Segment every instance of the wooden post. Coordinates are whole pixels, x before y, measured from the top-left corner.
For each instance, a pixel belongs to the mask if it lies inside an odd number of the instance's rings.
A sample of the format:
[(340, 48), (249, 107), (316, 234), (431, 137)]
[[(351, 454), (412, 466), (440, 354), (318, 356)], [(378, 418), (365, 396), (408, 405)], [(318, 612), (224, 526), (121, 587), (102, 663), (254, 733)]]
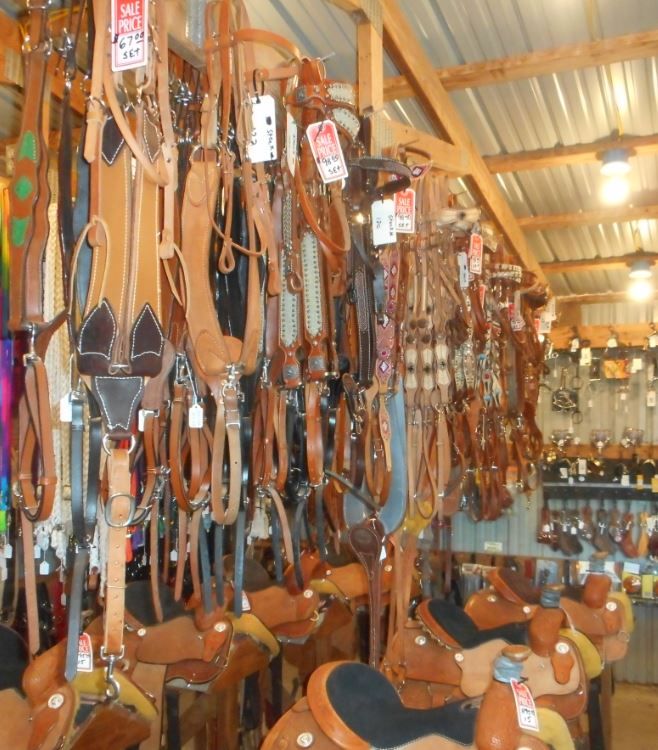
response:
[(381, 33), (369, 19), (365, 18), (357, 23), (358, 79), (358, 102), (360, 114), (370, 116), (383, 108), (383, 43)]

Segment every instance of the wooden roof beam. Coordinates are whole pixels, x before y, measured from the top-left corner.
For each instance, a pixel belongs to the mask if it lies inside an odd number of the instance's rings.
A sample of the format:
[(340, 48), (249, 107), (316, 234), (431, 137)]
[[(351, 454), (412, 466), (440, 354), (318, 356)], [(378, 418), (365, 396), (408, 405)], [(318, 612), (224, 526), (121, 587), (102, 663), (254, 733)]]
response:
[[(525, 238), (512, 211), (474, 145), (463, 122), (449, 96), (436, 77), (430, 61), (410, 26), (405, 14), (396, 0), (380, 0), (383, 20), (384, 45), (399, 70), (403, 71), (423, 106), (441, 135), (445, 135), (452, 144), (466, 151), (470, 160), (470, 177), (466, 178), (473, 191), (501, 232), (510, 248), (527, 268), (534, 273), (541, 282), (548, 283), (539, 264), (528, 248)], [(329, 0), (334, 4), (350, 12), (361, 15), (365, 12), (364, 0)]]
[(433, 166), (453, 177), (464, 176), (470, 172), (470, 160), (468, 152), (464, 149), (454, 145), (435, 136), (395, 121), (390, 121), (387, 125), (391, 130), (395, 141), (400, 144), (411, 145), (426, 152), (429, 156)]
[(658, 253), (648, 253), (645, 252), (604, 258), (598, 257), (589, 259), (585, 258), (581, 259), (564, 261), (556, 261), (541, 263), (541, 266), (546, 274), (583, 272), (595, 270), (615, 270), (629, 267), (633, 260), (644, 259), (654, 263), (658, 261)]
[(611, 207), (577, 212), (521, 217), (517, 219), (519, 225), (525, 232), (567, 228), (578, 226), (647, 220), (658, 220), (658, 204), (651, 205)]
[(626, 148), (635, 156), (652, 155), (658, 153), (658, 133), (645, 136), (631, 136), (611, 137), (588, 143), (576, 144), (567, 146), (557, 145), (551, 148), (507, 154), (502, 154), (483, 157), (485, 163), (492, 173), (500, 173), (535, 170), (570, 165), (594, 163), (600, 160), (602, 153), (613, 148)]
[[(593, 304), (622, 302), (626, 302), (630, 303), (628, 295), (626, 291), (609, 292), (586, 294), (562, 295), (556, 297), (556, 304), (567, 303), (576, 303), (580, 305)], [(656, 298), (656, 293), (646, 301), (647, 304), (652, 302)]]
[[(434, 78), (447, 91), (497, 84), (522, 79), (629, 60), (650, 57), (658, 54), (658, 29), (595, 41), (566, 45), (555, 48), (490, 60), (438, 69), (434, 69)], [(413, 86), (404, 75), (384, 79), (384, 94), (386, 101), (414, 96)]]

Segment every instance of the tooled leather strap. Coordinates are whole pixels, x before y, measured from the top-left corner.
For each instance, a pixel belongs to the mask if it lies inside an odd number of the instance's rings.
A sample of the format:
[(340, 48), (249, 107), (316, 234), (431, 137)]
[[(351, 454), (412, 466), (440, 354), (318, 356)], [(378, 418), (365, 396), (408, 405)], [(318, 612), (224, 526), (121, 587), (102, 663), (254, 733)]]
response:
[(50, 192), (47, 179), (48, 161), (42, 121), (45, 85), (49, 51), (47, 35), (47, 5), (31, 7), (29, 35), (24, 49), (25, 69), (24, 101), (22, 111), (21, 130), (18, 141), (14, 173), (9, 193), (10, 205), (10, 318), (8, 324), (10, 330), (19, 330), (31, 325), (43, 324), (43, 281), (44, 257), (49, 232), (48, 211)]
[(381, 522), (374, 516), (349, 529), (349, 541), (358, 559), (364, 567), (368, 580), (369, 602), (369, 644), (370, 648), (369, 663), (374, 669), (379, 669), (380, 645), (381, 599), (381, 555), (386, 535)]
[(135, 500), (131, 493), (129, 450), (124, 448), (112, 448), (109, 454), (106, 465), (108, 481), (108, 495), (104, 504), (105, 516), (109, 526), (108, 537), (104, 627), (103, 658), (121, 658), (123, 654), (123, 637), (125, 601), (126, 530), (132, 519)]

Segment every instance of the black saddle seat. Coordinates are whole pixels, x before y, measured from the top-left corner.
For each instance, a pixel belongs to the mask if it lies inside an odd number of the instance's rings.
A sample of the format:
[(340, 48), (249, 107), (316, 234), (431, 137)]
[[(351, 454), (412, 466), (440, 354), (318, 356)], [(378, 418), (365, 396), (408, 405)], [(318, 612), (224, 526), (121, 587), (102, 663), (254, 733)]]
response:
[[(145, 627), (152, 627), (159, 623), (153, 604), (150, 581), (136, 581), (131, 583), (126, 587), (125, 600), (125, 609)], [(167, 622), (177, 617), (191, 614), (185, 610), (183, 603), (175, 600), (173, 591), (163, 583), (159, 581), (159, 593), (163, 616), (163, 622)]]
[(29, 656), (27, 644), (19, 634), (7, 626), (0, 625), (0, 690), (13, 688), (22, 693), (22, 682), (23, 674), (29, 662)]
[(326, 683), (327, 696), (336, 714), (349, 729), (373, 747), (382, 749), (399, 747), (425, 736), (438, 735), (467, 746), (474, 742), (474, 732), (478, 706), (471, 700), (457, 702), (433, 709), (409, 709), (402, 704), (395, 688), (383, 675), (365, 664), (357, 663), (346, 663), (336, 666), (331, 672)]
[[(463, 648), (469, 649), (498, 638), (502, 639), (513, 645), (527, 645), (527, 623), (512, 623), (489, 629), (479, 629), (468, 614), (454, 604), (440, 599), (431, 599), (427, 605), (427, 610), (434, 621), (442, 629)], [(431, 629), (431, 623), (425, 622), (424, 624)]]

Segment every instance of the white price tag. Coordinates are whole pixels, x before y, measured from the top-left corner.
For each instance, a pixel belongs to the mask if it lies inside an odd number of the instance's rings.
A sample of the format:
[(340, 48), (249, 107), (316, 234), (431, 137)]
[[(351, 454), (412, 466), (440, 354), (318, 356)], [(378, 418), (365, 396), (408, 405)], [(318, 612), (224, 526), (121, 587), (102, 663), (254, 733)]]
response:
[(371, 208), (371, 216), (372, 236), (373, 244), (377, 246), (391, 243), (396, 241), (395, 218), (395, 208), (393, 199), (385, 199), (372, 202)]
[(570, 351), (573, 353), (577, 352), (580, 346), (580, 342), (578, 338), (573, 338), (571, 341), (570, 347)]
[(656, 406), (656, 391), (652, 389), (647, 391), (646, 398), (646, 405), (651, 408)]
[(90, 635), (87, 633), (82, 633), (79, 637), (77, 667), (78, 672), (93, 672), (93, 647)]
[(396, 232), (405, 233), (415, 233), (415, 205), (416, 195), (414, 189), (410, 188), (398, 192), (394, 194), (395, 213), (395, 226)]
[(247, 151), (248, 157), (252, 163), (259, 163), (273, 160), (277, 158), (276, 106), (274, 98), (269, 94), (251, 98), (251, 120), (252, 128), (250, 141), (247, 145)]
[(592, 355), (590, 347), (582, 347), (580, 354), (580, 360), (579, 362), (580, 366), (590, 367), (592, 360)]
[(517, 715), (518, 726), (522, 729), (534, 731), (539, 731), (539, 725), (537, 713), (533, 697), (526, 683), (521, 683), (513, 679), (509, 681), (514, 695)]
[(482, 265), (483, 243), (482, 236), (476, 232), (471, 232), (468, 255), (469, 259), (469, 269), (472, 274), (482, 274)]
[(188, 414), (188, 427), (195, 429), (201, 429), (203, 426), (204, 415), (203, 408), (200, 404), (196, 403), (190, 407)]
[(61, 398), (59, 403), (60, 421), (63, 423), (72, 423), (72, 406), (71, 402), (70, 393), (67, 393)]
[(559, 468), (559, 472), (560, 478), (564, 479), (568, 478), (569, 474), (568, 471), (568, 467), (563, 466)]
[(306, 128), (306, 135), (317, 167), (324, 184), (348, 178), (348, 173), (342, 149), (339, 140), (336, 125), (330, 119), (317, 123), (313, 123)]
[(286, 160), (289, 171), (294, 176), (296, 168), (298, 147), (298, 134), (296, 122), (293, 116), (288, 111), (286, 114)]
[(543, 334), (545, 335), (551, 333), (552, 323), (553, 319), (547, 311), (543, 311), (540, 315), (539, 319), (538, 332), (539, 334)]
[(636, 373), (641, 371), (643, 367), (643, 361), (641, 357), (633, 357), (631, 364), (631, 373)]
[(3, 550), (3, 554), (5, 559), (11, 559), (13, 556), (13, 546), (9, 543), (4, 546)]
[(50, 571), (50, 567), (47, 561), (45, 560), (40, 563), (39, 568), (39, 574), (42, 575), (48, 575)]
[(178, 558), (178, 554), (176, 549), (171, 549), (169, 557), (171, 562), (177, 562)]
[(468, 269), (468, 257), (466, 252), (462, 251), (457, 254), (457, 258), (459, 277), (459, 285), (461, 289), (467, 289), (470, 283), (470, 273)]
[(630, 486), (630, 475), (628, 474), (622, 474), (621, 477), (621, 481), (620, 479), (621, 486)]
[(618, 342), (616, 338), (614, 337), (610, 337), (607, 341), (607, 348), (612, 349), (617, 348), (618, 346)]
[(245, 613), (251, 610), (251, 606), (247, 595), (243, 590), (241, 598), (242, 605), (242, 609)]
[(579, 458), (577, 463), (577, 467), (578, 473), (579, 475), (583, 476), (587, 474), (587, 460), (583, 458)]
[(649, 337), (648, 344), (649, 348), (656, 348), (658, 345), (658, 334), (653, 334)]
[(557, 320), (556, 309), (556, 297), (551, 297), (548, 301), (545, 308), (545, 312), (550, 316), (552, 321)]
[(148, 0), (112, 0), (111, 6), (112, 12), (111, 20), (112, 26), (111, 36), (112, 62), (112, 71), (117, 72), (145, 66), (147, 62), (148, 47), (147, 40), (148, 18)]
[(144, 432), (145, 424), (145, 413), (144, 409), (140, 409), (138, 412), (138, 431), (140, 432)]
[(620, 399), (623, 403), (624, 402), (627, 400), (627, 395), (626, 391), (622, 391), (620, 394)]

